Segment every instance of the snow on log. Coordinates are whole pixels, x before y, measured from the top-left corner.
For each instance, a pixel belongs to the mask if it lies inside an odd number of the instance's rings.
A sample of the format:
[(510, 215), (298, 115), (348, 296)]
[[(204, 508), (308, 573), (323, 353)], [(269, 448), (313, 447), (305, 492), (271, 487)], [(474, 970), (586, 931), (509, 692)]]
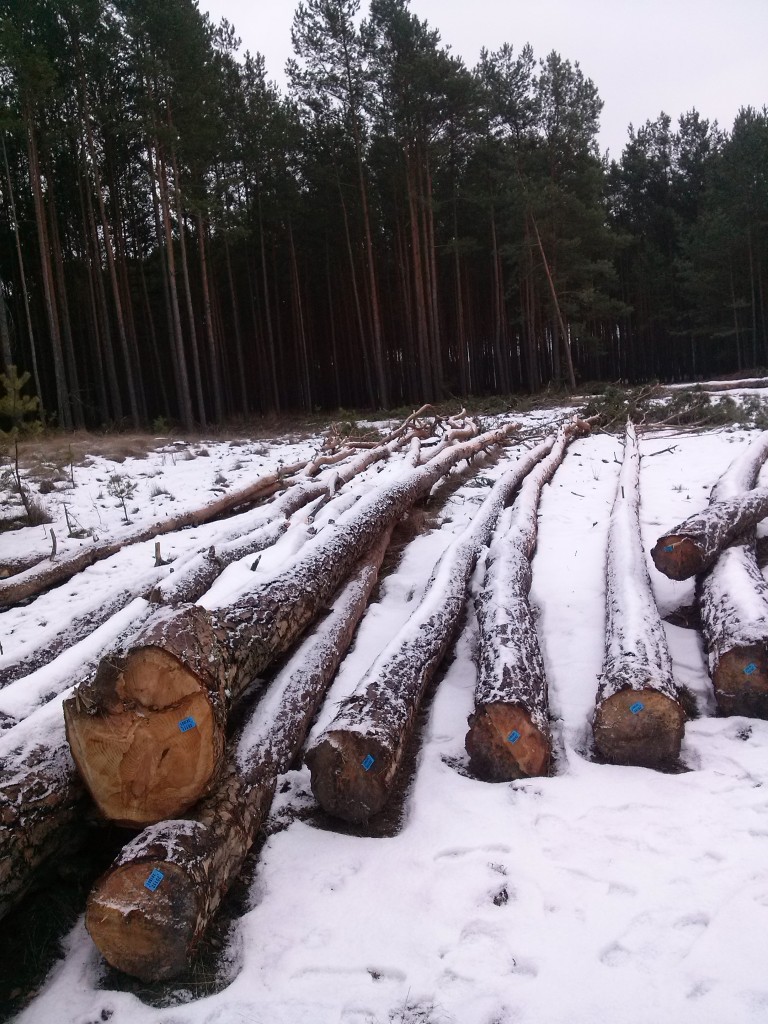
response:
[(183, 813), (208, 791), (223, 763), (224, 735), (229, 710), (252, 681), (279, 656), (289, 650), (320, 613), (360, 557), (456, 464), (506, 440), (514, 427), (508, 425), (448, 449), (425, 466), (403, 469), (402, 475), (367, 496), (307, 544), (291, 566), (226, 607), (211, 610), (195, 605), (157, 611), (126, 657), (104, 659), (93, 682), (80, 687), (64, 706), (67, 734), (75, 761), (100, 811), (109, 819), (135, 828)]
[[(755, 531), (750, 530), (724, 550), (711, 568), (699, 581), (698, 592), (703, 634), (708, 653), (718, 712), (723, 715), (742, 715), (764, 719), (768, 718), (768, 587), (757, 563)], [(761, 467), (768, 456), (768, 432), (764, 432), (728, 468), (712, 490), (712, 501), (735, 498), (754, 487)]]
[(110, 965), (147, 981), (170, 978), (183, 969), (241, 866), (268, 811), (278, 774), (287, 770), (301, 748), (310, 725), (330, 681), (346, 651), (375, 585), (391, 531), (385, 531), (371, 551), (362, 559), (326, 617), (278, 675), (245, 728), (234, 756), (230, 755), (226, 769), (213, 791), (195, 810), (193, 820), (177, 819), (151, 826), (125, 847), (116, 862), (94, 887), (88, 902), (85, 924), (93, 940)]
[(547, 774), (551, 753), (546, 676), (532, 612), (528, 599), (532, 578), (531, 560), (537, 540), (537, 511), (542, 490), (563, 461), (567, 447), (574, 436), (586, 430), (580, 423), (562, 428), (550, 454), (526, 476), (513, 507), (504, 513), (487, 557), (484, 581), (476, 603), (480, 630), (477, 684), (474, 711), (470, 716), (466, 744), (472, 773), (488, 781), (502, 781)]
[(750, 492), (714, 501), (705, 509), (687, 519), (668, 533), (659, 538), (651, 553), (654, 563), (659, 571), (673, 580), (684, 580), (703, 572), (711, 566), (724, 548), (742, 534), (754, 528), (757, 523), (768, 516), (768, 489), (757, 489)]
[(602, 674), (599, 680), (593, 730), (596, 748), (605, 759), (613, 763), (659, 768), (670, 765), (678, 758), (683, 735), (685, 715), (679, 703), (665, 634), (652, 591), (640, 533), (639, 508), (639, 478), (640, 456), (634, 426), (627, 423), (625, 451), (609, 525), (606, 579), (606, 643)]
[(382, 809), (389, 797), (425, 688), (448, 649), (462, 615), (469, 578), (503, 508), (526, 474), (553, 447), (551, 438), (520, 458), (498, 481), (467, 528), (446, 550), (436, 568), (425, 597), (406, 625), (379, 656), (326, 729), (312, 745), (305, 756), (311, 772), (312, 791), (325, 812), (351, 822), (364, 821)]
[(66, 741), (59, 699), (46, 705), (0, 738), (0, 918), (23, 896), (33, 882), (40, 867), (63, 846), (81, 825), (86, 801), (84, 788), (75, 770)]

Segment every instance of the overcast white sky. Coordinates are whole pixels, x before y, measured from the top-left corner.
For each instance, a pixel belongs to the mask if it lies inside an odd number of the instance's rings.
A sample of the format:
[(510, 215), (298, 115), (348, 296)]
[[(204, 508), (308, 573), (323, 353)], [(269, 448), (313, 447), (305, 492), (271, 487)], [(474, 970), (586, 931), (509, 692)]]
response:
[[(441, 32), (442, 40), (470, 66), (475, 65), (482, 45), (492, 50), (509, 41), (517, 50), (529, 41), (540, 58), (553, 49), (572, 61), (579, 61), (585, 74), (594, 80), (604, 103), (600, 143), (618, 159), (631, 121), (636, 127), (664, 110), (674, 118), (695, 106), (701, 114), (729, 129), (740, 105), (768, 105), (768, 0), (411, 0), (411, 10)], [(207, 10), (216, 23), (224, 16), (235, 25), (246, 49), (264, 54), (269, 77), (285, 88), (284, 63), (291, 54), (290, 27), (296, 4), (293, 0), (199, 0), (201, 9)]]

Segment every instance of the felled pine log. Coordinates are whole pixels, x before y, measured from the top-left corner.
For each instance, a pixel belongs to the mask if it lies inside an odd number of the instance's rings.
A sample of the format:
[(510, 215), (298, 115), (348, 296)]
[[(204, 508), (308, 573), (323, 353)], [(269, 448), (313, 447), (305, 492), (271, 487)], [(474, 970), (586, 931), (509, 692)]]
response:
[[(703, 635), (708, 652), (710, 672), (713, 682), (718, 712), (723, 715), (740, 715), (768, 719), (768, 586), (757, 563), (755, 530), (751, 529), (725, 548), (709, 571), (697, 583)], [(727, 469), (713, 489), (712, 501), (726, 500), (747, 492), (757, 481), (760, 469), (768, 457), (768, 432), (764, 432)]]
[(657, 768), (669, 767), (678, 758), (684, 730), (685, 714), (679, 702), (665, 633), (653, 595), (640, 533), (639, 448), (633, 423), (627, 422), (624, 456), (609, 525), (606, 579), (606, 640), (602, 673), (599, 680), (593, 726), (595, 747), (608, 762)]
[(651, 553), (654, 563), (659, 571), (673, 580), (684, 580), (703, 572), (713, 564), (723, 549), (742, 534), (754, 528), (757, 523), (768, 516), (768, 489), (756, 489), (749, 492), (713, 500), (707, 508), (692, 516), (658, 539)]
[(233, 537), (199, 554), (168, 576), (151, 590), (149, 599), (155, 603), (175, 605), (198, 600), (227, 566), (249, 554), (256, 554), (275, 543), (288, 529), (291, 516), (317, 499), (327, 498), (376, 462), (386, 460), (407, 441), (406, 434), (399, 434), (391, 440), (359, 453), (350, 461), (348, 449), (343, 450), (347, 464), (318, 479), (308, 479), (316, 475), (313, 464), (304, 481), (299, 477), (296, 484), (264, 508), (264, 520), (247, 533)]
[(361, 560), (327, 616), (299, 648), (275, 679), (245, 728), (234, 756), (229, 756), (227, 766), (217, 785), (189, 819), (175, 819), (150, 826), (124, 848), (117, 860), (94, 887), (87, 904), (86, 927), (99, 950), (112, 966), (149, 982), (169, 978), (181, 972), (212, 919), (222, 899), (238, 873), (268, 811), (278, 775), (286, 771), (299, 752), (311, 722), (332, 677), (351, 642), (354, 631), (368, 603), (391, 533), (386, 530), (372, 549)]
[(550, 438), (519, 459), (495, 485), (467, 528), (448, 548), (439, 561), (421, 605), (369, 669), (327, 728), (311, 745), (306, 754), (315, 798), (327, 813), (350, 822), (365, 821), (385, 807), (412, 731), (424, 690), (444, 656), (457, 629), (463, 610), (468, 582), (481, 550), (488, 542), (497, 519), (514, 491), (530, 470), (553, 446)]
[(183, 813), (207, 792), (222, 767), (226, 725), (230, 708), (265, 668), (293, 646), (307, 627), (316, 619), (357, 560), (457, 463), (507, 440), (514, 426), (508, 425), (452, 447), (423, 467), (404, 468), (400, 476), (367, 496), (307, 544), (290, 568), (262, 583), (230, 605), (212, 611), (195, 604), (157, 611), (125, 657), (104, 659), (94, 680), (80, 687), (64, 706), (67, 735), (75, 762), (102, 815), (119, 823), (138, 827)]
[(551, 755), (551, 740), (548, 717), (547, 681), (533, 616), (528, 597), (532, 580), (531, 560), (536, 546), (538, 528), (537, 513), (542, 491), (564, 459), (568, 445), (574, 437), (588, 429), (578, 422), (561, 429), (550, 454), (526, 476), (513, 506), (503, 515), (487, 557), (484, 581), (476, 602), (479, 623), (478, 672), (474, 706), (465, 743), (470, 759), (470, 771), (486, 781), (502, 781), (547, 774)]
[(23, 896), (35, 879), (43, 864), (63, 848), (81, 826), (85, 807), (85, 790), (75, 772), (66, 742), (59, 702), (53, 701), (0, 737), (0, 918)]

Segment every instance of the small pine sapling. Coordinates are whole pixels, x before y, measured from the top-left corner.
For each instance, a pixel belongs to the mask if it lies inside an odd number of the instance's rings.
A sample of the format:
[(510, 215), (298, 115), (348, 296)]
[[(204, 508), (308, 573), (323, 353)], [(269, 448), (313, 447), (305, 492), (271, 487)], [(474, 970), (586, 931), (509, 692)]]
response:
[(107, 487), (107, 490), (111, 497), (117, 498), (122, 506), (125, 524), (130, 524), (126, 503), (135, 493), (137, 484), (129, 478), (123, 474), (115, 474), (110, 477)]

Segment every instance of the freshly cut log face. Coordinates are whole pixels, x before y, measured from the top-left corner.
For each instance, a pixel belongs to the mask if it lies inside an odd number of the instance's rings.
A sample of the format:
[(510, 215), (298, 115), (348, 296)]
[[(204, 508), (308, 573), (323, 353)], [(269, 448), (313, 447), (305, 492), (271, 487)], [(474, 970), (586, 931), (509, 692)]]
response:
[(311, 746), (305, 756), (311, 772), (313, 792), (321, 807), (329, 814), (351, 822), (365, 821), (383, 809), (390, 795), (406, 747), (410, 739), (423, 693), (454, 637), (464, 606), (467, 584), (482, 548), (488, 543), (494, 525), (513, 492), (533, 466), (552, 448), (552, 438), (524, 456), (498, 481), (468, 527), (444, 553), (430, 583), (427, 594), (420, 607), (368, 671), (328, 727)]
[(513, 506), (503, 514), (487, 557), (483, 585), (476, 603), (479, 623), (478, 674), (474, 706), (465, 743), (470, 759), (470, 770), (479, 778), (494, 782), (548, 774), (551, 750), (546, 674), (528, 596), (532, 580), (531, 559), (535, 550), (537, 535), (537, 511), (542, 490), (563, 461), (567, 447), (574, 436), (588, 431), (589, 427), (577, 421), (561, 430), (550, 454), (527, 475)]
[[(224, 735), (229, 708), (275, 659), (289, 650), (323, 609), (359, 558), (457, 463), (507, 439), (514, 427), (508, 425), (446, 450), (425, 466), (405, 470), (401, 477), (374, 492), (310, 542), (293, 565), (230, 606), (210, 611), (196, 605), (158, 611), (125, 657), (101, 664), (94, 683), (79, 688), (63, 707), (73, 756), (100, 811), (114, 820), (139, 826), (182, 813), (205, 794), (223, 765)], [(122, 745), (111, 759), (103, 752), (105, 738), (116, 733)], [(176, 767), (175, 786), (161, 766), (168, 757)], [(147, 787), (135, 777), (142, 761), (149, 772)], [(97, 768), (89, 767), (92, 740), (96, 748)], [(166, 676), (174, 679), (173, 699), (167, 697)], [(150, 658), (148, 649), (160, 650), (168, 657)], [(193, 728), (182, 728), (185, 719), (194, 719)], [(161, 720), (156, 732), (151, 722), (158, 715)], [(192, 690), (198, 691), (193, 705)]]
[(113, 966), (148, 981), (172, 977), (183, 968), (241, 866), (269, 807), (278, 773), (286, 770), (299, 752), (312, 719), (330, 681), (349, 644), (370, 597), (389, 539), (388, 531), (358, 565), (327, 616), (276, 677), (242, 734), (235, 755), (230, 754), (226, 770), (210, 795), (194, 810), (194, 820), (173, 820), (149, 827), (124, 848), (116, 863), (98, 882), (88, 901), (85, 923), (96, 945)]
[(659, 538), (651, 553), (654, 563), (659, 571), (673, 580), (684, 580), (703, 572), (714, 563), (721, 551), (742, 534), (754, 528), (757, 523), (768, 516), (768, 489), (758, 489), (745, 494), (714, 500), (709, 507), (689, 518), (668, 533)]
[(551, 756), (551, 746), (548, 730), (542, 730), (534, 724), (529, 713), (519, 705), (499, 701), (483, 704), (475, 710), (470, 723), (471, 727), (466, 738), (466, 746), (470, 759), (470, 770), (481, 779), (494, 782), (511, 780), (516, 778), (541, 776), (548, 774)]
[(678, 758), (684, 732), (685, 714), (679, 702), (664, 630), (653, 595), (641, 540), (639, 514), (639, 479), (640, 455), (634, 427), (628, 422), (624, 456), (610, 521), (606, 575), (606, 643), (602, 674), (599, 681), (593, 731), (596, 749), (608, 762), (656, 768), (668, 767)]
[(602, 754), (613, 763), (655, 768), (673, 764), (679, 756), (685, 721), (685, 715), (679, 703), (671, 697), (654, 689), (625, 689), (607, 698), (598, 707), (593, 725), (595, 744)]
[[(98, 685), (109, 687), (108, 715), (76, 714), (67, 717), (67, 738), (88, 790), (99, 794), (100, 811), (116, 823), (132, 827), (161, 819), (192, 806), (213, 777), (223, 750), (223, 735), (216, 727), (214, 707), (193, 673), (165, 650), (144, 646), (122, 668), (113, 662), (102, 662)], [(109, 685), (109, 674), (115, 675), (114, 684)], [(75, 695), (75, 704), (84, 698)]]

